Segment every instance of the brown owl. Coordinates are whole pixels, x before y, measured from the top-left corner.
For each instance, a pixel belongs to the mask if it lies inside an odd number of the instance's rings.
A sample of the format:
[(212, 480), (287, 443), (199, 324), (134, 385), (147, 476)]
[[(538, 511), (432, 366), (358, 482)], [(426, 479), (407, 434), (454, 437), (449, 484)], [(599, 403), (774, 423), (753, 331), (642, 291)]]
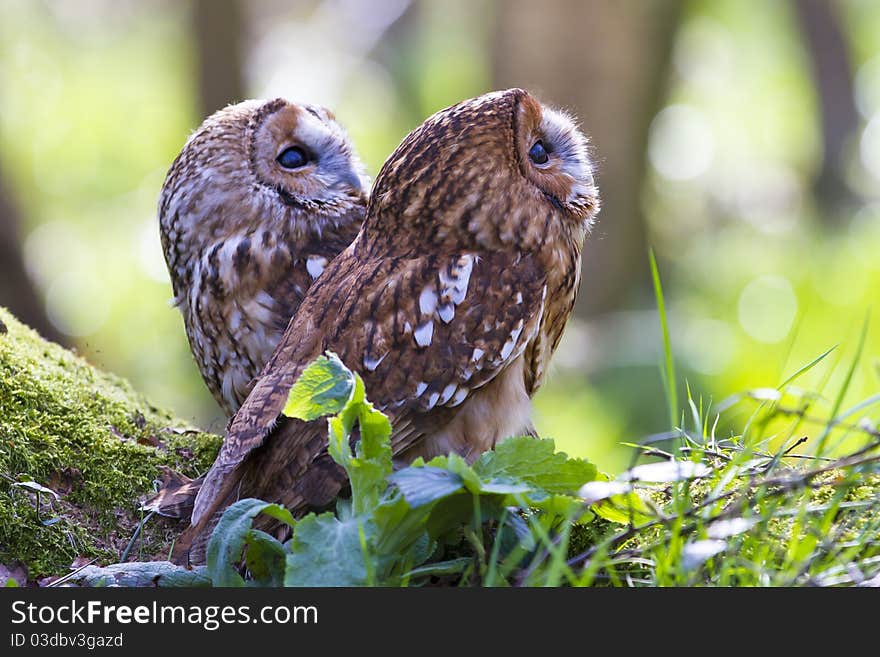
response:
[(178, 557), (209, 522), (215, 512), (235, 496), (252, 496), (283, 503), (296, 514), (329, 504), (345, 483), (344, 473), (328, 458), (326, 422), (306, 423), (279, 416), (292, 385), (306, 365), (326, 350), (334, 350), (349, 368), (362, 374), (369, 398), (391, 418), (393, 454), (403, 460), (455, 451), (470, 459), (505, 438), (530, 431), (530, 399), (541, 384), (574, 303), (579, 281), (581, 247), (599, 204), (587, 140), (568, 115), (542, 105), (526, 91), (513, 89), (481, 96), (440, 111), (406, 137), (381, 170), (370, 197), (365, 223), (354, 243), (333, 261), (309, 292), (250, 396), (232, 420), (224, 445), (197, 498), (190, 528), (178, 543)]
[(206, 120), (188, 141), (170, 168), (160, 194), (159, 215), (162, 243), (173, 286), (175, 304), (180, 308), (191, 348), (204, 380), (221, 407), (231, 416), (246, 398), (253, 381), (275, 349), (292, 315), (328, 262), (349, 245), (358, 232), (364, 216), (368, 187), (362, 166), (343, 128), (325, 108), (276, 99), (268, 101), (247, 101), (220, 110)]

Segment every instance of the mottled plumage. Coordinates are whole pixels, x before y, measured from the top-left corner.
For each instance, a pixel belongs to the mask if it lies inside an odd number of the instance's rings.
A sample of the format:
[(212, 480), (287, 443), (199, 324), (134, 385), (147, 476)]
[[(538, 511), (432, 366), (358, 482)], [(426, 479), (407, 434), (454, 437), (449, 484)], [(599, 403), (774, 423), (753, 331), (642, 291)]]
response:
[(168, 172), (160, 197), (159, 212), (162, 243), (173, 285), (175, 304), (180, 308), (193, 354), (206, 383), (222, 408), (231, 416), (246, 398), (254, 379), (273, 352), (290, 319), (318, 275), (333, 258), (351, 243), (359, 230), (365, 212), (367, 185), (361, 164), (345, 132), (326, 109), (276, 99), (268, 101), (248, 101), (227, 107), (208, 118), (188, 141)]
[(213, 513), (236, 496), (255, 496), (283, 503), (295, 513), (330, 504), (346, 480), (327, 454), (326, 422), (307, 423), (279, 416), (293, 383), (307, 364), (329, 348), (363, 377), (369, 398), (388, 415), (393, 425), (392, 444), (395, 456), (403, 460), (453, 451), (471, 458), (505, 438), (530, 431), (530, 398), (541, 384), (572, 308), (579, 283), (580, 249), (599, 204), (586, 140), (568, 116), (543, 106), (524, 90), (514, 89), (469, 100), (437, 113), (409, 135), (387, 161), (374, 184), (364, 225), (355, 242), (333, 261), (308, 294), (251, 394), (233, 419), (221, 451), (196, 500), (192, 526), (179, 543), (178, 556), (209, 521)]

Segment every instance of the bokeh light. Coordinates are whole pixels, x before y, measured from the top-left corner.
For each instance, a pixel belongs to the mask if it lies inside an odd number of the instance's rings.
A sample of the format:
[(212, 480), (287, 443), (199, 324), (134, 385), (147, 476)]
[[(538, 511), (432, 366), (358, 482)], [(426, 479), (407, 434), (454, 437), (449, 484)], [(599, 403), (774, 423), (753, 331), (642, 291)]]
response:
[(766, 343), (776, 343), (784, 339), (792, 328), (797, 310), (797, 299), (789, 282), (784, 278), (777, 276), (761, 276), (748, 283), (739, 296), (738, 305), (739, 321), (746, 333), (756, 340)]

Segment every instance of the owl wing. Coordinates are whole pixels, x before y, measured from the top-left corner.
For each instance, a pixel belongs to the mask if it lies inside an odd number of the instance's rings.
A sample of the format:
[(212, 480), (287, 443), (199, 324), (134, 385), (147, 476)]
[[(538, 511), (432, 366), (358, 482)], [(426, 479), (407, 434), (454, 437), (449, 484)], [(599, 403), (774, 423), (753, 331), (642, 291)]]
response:
[[(540, 324), (547, 289), (543, 272), (533, 257), (504, 253), (438, 255), (360, 260), (353, 246), (334, 261), (314, 285), (244, 405), (233, 419), (220, 453), (206, 478), (194, 507), (193, 524), (203, 521), (233, 490), (243, 473), (242, 465), (253, 450), (262, 445), (278, 421), (292, 385), (309, 362), (328, 349), (336, 352), (347, 366), (363, 376), (369, 398), (390, 417), (393, 428), (391, 441), (394, 452), (398, 454), (422, 438), (430, 426), (449, 421), (471, 392), (487, 384), (520, 356)], [(285, 462), (295, 454), (298, 447), (288, 439), (283, 449)], [(318, 454), (296, 456), (297, 463), (309, 463)], [(271, 438), (262, 451), (273, 451)], [(326, 448), (326, 434), (319, 447)]]
[(358, 216), (343, 219), (340, 224), (326, 227), (323, 231), (311, 234), (296, 242), (285, 246), (293, 252), (289, 261), (285, 261), (283, 252), (277, 255), (278, 249), (272, 253), (268, 263), (260, 263), (264, 271), (270, 271), (271, 275), (262, 284), (263, 288), (280, 307), (283, 322), (278, 331), (283, 331), (303, 300), (309, 289), (332, 261), (352, 243), (358, 234), (361, 222)]
[(492, 252), (478, 255), (465, 253), (418, 258), (408, 261), (386, 285), (367, 296), (368, 307), (375, 309), (365, 317), (359, 343), (338, 339), (339, 354), (348, 367), (362, 374), (369, 398), (391, 418), (393, 429), (391, 441), (394, 454), (402, 453), (451, 419), (473, 392), (485, 386), (521, 355), (537, 331), (544, 308), (545, 278), (537, 262), (530, 257), (502, 252)]

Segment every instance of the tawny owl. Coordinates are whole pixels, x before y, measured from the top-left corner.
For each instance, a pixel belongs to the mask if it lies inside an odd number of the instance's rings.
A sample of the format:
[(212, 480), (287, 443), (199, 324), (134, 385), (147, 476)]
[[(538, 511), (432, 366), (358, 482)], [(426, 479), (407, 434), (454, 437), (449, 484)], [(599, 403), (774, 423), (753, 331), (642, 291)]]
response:
[(246, 398), (253, 381), (274, 350), (294, 312), (327, 263), (350, 244), (358, 232), (364, 216), (368, 188), (364, 170), (344, 130), (325, 108), (278, 100), (241, 102), (214, 113), (189, 139), (168, 172), (159, 200), (160, 230), (165, 257), (172, 280), (175, 304), (180, 308), (191, 348), (206, 384), (222, 408), (231, 416)]
[(224, 445), (197, 498), (191, 526), (179, 542), (178, 556), (209, 522), (214, 513), (235, 496), (254, 496), (283, 503), (296, 514), (331, 502), (345, 483), (344, 473), (328, 458), (326, 422), (305, 423), (279, 416), (292, 385), (306, 365), (329, 348), (363, 377), (369, 398), (388, 415), (393, 425), (392, 444), (395, 455), (404, 459), (453, 451), (471, 458), (504, 438), (529, 431), (531, 397), (541, 384), (574, 303), (579, 281), (581, 247), (599, 203), (587, 141), (568, 115), (544, 106), (524, 90), (512, 89), (466, 101), (436, 113), (410, 134), (385, 163), (373, 187), (363, 228), (352, 245), (334, 260), (309, 292), (250, 396), (232, 420)]

